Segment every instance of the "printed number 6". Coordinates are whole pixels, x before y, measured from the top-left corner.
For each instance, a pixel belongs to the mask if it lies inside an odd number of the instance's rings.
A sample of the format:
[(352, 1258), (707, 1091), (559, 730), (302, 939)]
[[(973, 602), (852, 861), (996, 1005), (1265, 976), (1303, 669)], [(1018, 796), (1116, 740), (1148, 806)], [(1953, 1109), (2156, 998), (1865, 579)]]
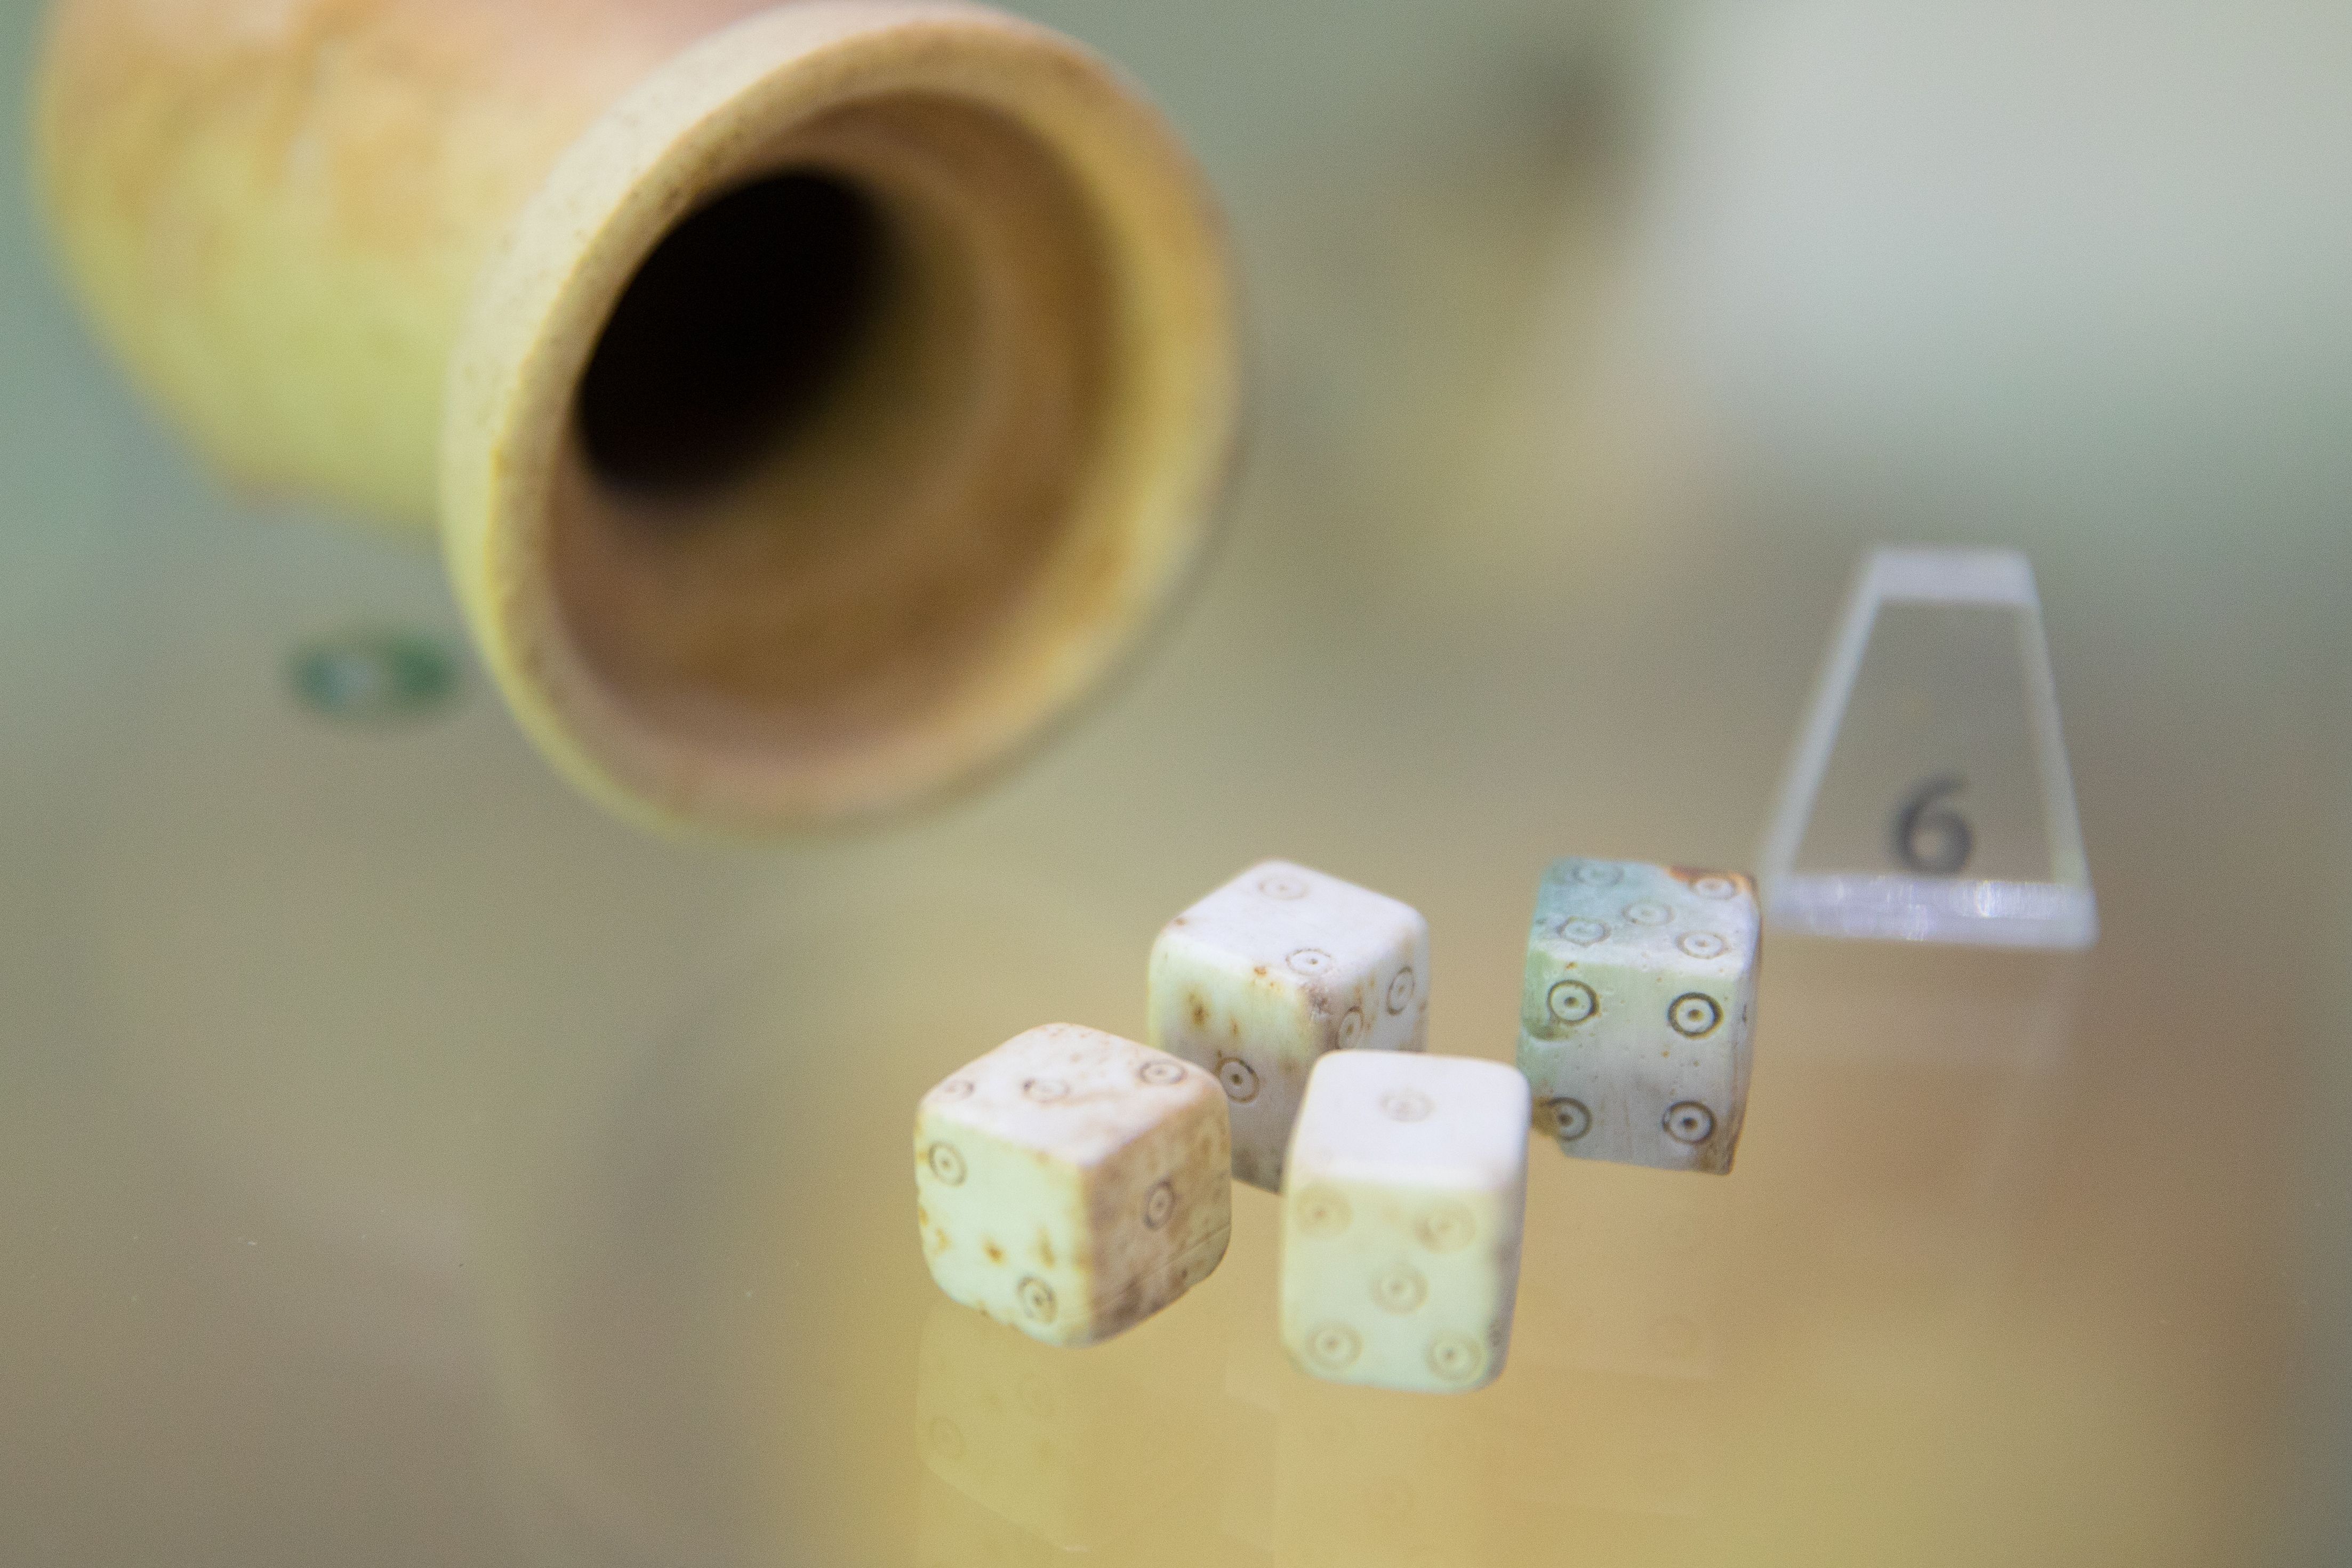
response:
[(1956, 773), (1934, 776), (1916, 787), (1898, 806), (1893, 823), (1893, 850), (1897, 862), (1913, 872), (1939, 876), (1955, 875), (1966, 866), (1973, 851), (1973, 832), (1966, 820), (1951, 808), (1937, 802), (1965, 789), (1965, 779)]

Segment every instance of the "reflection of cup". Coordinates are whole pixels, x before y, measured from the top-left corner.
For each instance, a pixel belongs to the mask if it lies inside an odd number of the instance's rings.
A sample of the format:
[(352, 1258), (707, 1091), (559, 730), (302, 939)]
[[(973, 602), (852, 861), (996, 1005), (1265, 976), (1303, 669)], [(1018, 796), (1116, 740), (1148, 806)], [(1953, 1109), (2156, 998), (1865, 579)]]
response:
[[(517, 1146), (498, 1184), (494, 1229), (480, 1255), (486, 1330), (511, 1522), (549, 1565), (591, 1560), (625, 1565), (751, 1560), (798, 1545), (811, 1489), (802, 1476), (749, 1461), (787, 1423), (839, 1418), (837, 1393), (809, 1372), (815, 1356), (794, 1330), (797, 1313), (757, 1254), (764, 1246), (791, 1256), (839, 1251), (798, 1225), (774, 1223), (814, 1177), (814, 1150), (775, 1157), (772, 1132), (799, 1085), (786, 1065), (803, 1043), (765, 987), (736, 985), (722, 989), (656, 1040), (637, 1073), (591, 1114), (563, 1114)], [(835, 1367), (873, 1360), (877, 1347), (852, 1334), (824, 1347)], [(745, 1060), (752, 1041), (784, 1042), (766, 1069)]]
[(930, 1473), (997, 1518), (1062, 1551), (1096, 1551), (1150, 1536), (1162, 1552), (1192, 1536), (1213, 1537), (1225, 1408), (1216, 1391), (1215, 1318), (1171, 1312), (1102, 1345), (1076, 1352), (1044, 1345), (953, 1303), (935, 1304), (921, 1333), (915, 1441)]
[[(499, 1103), (468, 1275), (481, 1289), (488, 1358), (520, 1506), (556, 1518), (551, 1540), (611, 1538), (644, 1563), (826, 1561), (825, 1545), (903, 1525), (922, 1469), (907, 1461), (926, 1314), (943, 1302), (924, 1272), (906, 1174), (910, 1107), (948, 1071), (1037, 1012), (1031, 977), (1093, 949), (1108, 922), (1087, 889), (1028, 863), (968, 857), (922, 868), (918, 910), (887, 855), (813, 857), (795, 865), (790, 895), (679, 969), (718, 975), (686, 1006), (627, 1009), (660, 1020), (622, 1060), (591, 1059), (575, 1084), (551, 1071)], [(1216, 1319), (1191, 1297), (1118, 1341), (1159, 1347), (1168, 1375), (1216, 1381), (1214, 1350), (1169, 1351)], [(1054, 988), (1079, 1017), (1109, 1014), (1133, 985), (1106, 961)], [(1001, 1389), (1007, 1402), (1055, 1410), (1056, 1357), (1045, 1354)], [(877, 962), (919, 949), (925, 984), (876, 984)], [(982, 1439), (961, 1412), (943, 1411), (975, 1447)], [(1090, 1366), (1116, 1347), (1067, 1354)]]
[[(119, 612), (108, 657), (76, 698), (101, 716), (105, 751), (44, 824), (59, 857), (57, 898), (41, 902), (73, 960), (56, 1012), (30, 1011), (11, 988), (16, 1028), (88, 1039), (81, 1061), (232, 1180), (300, 1230), (471, 1286), (464, 1263), (478, 1218), (481, 1158), (509, 1159), (517, 1141), (610, 1094), (650, 1047), (630, 1019), (688, 1005), (709, 954), (757, 892), (755, 871), (679, 855), (569, 807), (491, 703), (474, 701), (397, 715), (323, 712), (308, 702), (292, 666), (352, 627), (398, 627), (418, 641), (457, 646), (446, 590), (431, 563), (361, 534), (262, 528), (193, 506), (111, 580)], [(527, 1103), (528, 1131), (504, 1119)]]

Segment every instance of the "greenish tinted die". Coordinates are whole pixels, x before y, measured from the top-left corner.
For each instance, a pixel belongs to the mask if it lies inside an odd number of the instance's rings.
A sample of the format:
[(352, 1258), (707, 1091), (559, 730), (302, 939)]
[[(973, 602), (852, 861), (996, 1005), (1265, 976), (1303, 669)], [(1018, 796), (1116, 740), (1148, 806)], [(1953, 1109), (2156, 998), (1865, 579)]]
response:
[(1527, 954), (1517, 1061), (1535, 1094), (1535, 1127), (1571, 1155), (1675, 1169), (1728, 1171), (1745, 1112), (1761, 924), (1753, 883), (1743, 874), (1574, 858), (1549, 866), (1539, 886)]

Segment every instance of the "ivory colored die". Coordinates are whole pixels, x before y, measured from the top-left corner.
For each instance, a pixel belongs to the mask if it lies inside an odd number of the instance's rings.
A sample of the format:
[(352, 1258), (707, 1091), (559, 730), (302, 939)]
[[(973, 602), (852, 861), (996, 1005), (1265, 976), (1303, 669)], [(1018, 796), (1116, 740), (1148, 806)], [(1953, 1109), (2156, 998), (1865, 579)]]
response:
[(1318, 1377), (1407, 1391), (1457, 1392), (1482, 1386), (1500, 1373), (1507, 1353), (1519, 1269), (1530, 1095), (1521, 1073), (1502, 1063), (1453, 1057), (1349, 1052), (1327, 1057), (1316, 1064), (1290, 1146), (1283, 1218), (1281, 1329), (1284, 1344), (1297, 1364)]
[(1211, 1074), (1176, 1058), (1097, 1030), (1055, 1023), (1026, 1031), (946, 1079), (919, 1103), (914, 1138), (919, 1222), (926, 1263), (947, 1296), (1049, 1344), (1094, 1344), (1147, 1318), (1212, 1272), (1225, 1251), (1230, 1230), (1230, 1144), (1223, 1094)]
[(1414, 909), (1396, 900), (1289, 862), (1267, 861), (1254, 866), (1170, 922), (1155, 942), (1149, 967), (1148, 1037), (1153, 1045), (1215, 1072), (1230, 1102), (1234, 1178), (1270, 1190), (1281, 1190), (1285, 1154), (1309, 1072), (1323, 1053), (1342, 1049), (1419, 1051), (1425, 1044), (1429, 962), (1428, 925)]
[(1745, 875), (1572, 858), (1549, 866), (1540, 884), (1527, 952), (1518, 1061), (1536, 1096), (1537, 1125), (1571, 1155), (1658, 1167), (1722, 1173), (1729, 1171), (1746, 1109), (1760, 925), (1753, 883)]

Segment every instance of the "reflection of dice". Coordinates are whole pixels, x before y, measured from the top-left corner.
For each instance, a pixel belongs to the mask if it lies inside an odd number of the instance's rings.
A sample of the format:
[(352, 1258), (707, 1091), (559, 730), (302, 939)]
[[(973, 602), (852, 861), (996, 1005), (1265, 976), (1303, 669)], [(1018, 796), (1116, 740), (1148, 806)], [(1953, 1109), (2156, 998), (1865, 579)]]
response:
[(1199, 902), (1162, 930), (1150, 955), (1148, 1008), (1150, 1042), (1216, 1072), (1230, 1100), (1234, 1178), (1271, 1190), (1282, 1186), (1284, 1154), (1308, 1073), (1320, 1055), (1339, 1048), (1418, 1051), (1424, 1044), (1429, 969), (1428, 925), (1416, 911), (1395, 900), (1293, 863), (1262, 862)]
[(1745, 1113), (1759, 934), (1754, 885), (1743, 875), (1589, 860), (1564, 860), (1549, 867), (1539, 889), (1526, 961), (1518, 1061), (1536, 1095), (1538, 1125), (1570, 1155), (1666, 1168), (1728, 1172)]
[(1586, 1563), (1582, 1539), (1559, 1536), (1546, 1510), (1496, 1507), (1498, 1471), (1524, 1461), (1503, 1450), (1495, 1434), (1490, 1405), (1509, 1384), (1475, 1402), (1423, 1402), (1407, 1413), (1351, 1388), (1308, 1385), (1290, 1396), (1280, 1422), (1276, 1454), (1265, 1473), (1274, 1493), (1271, 1534), (1275, 1559), (1286, 1568), (1458, 1568)]
[(1516, 1324), (1521, 1348), (1514, 1381), (1532, 1365), (1629, 1374), (1649, 1378), (1702, 1379), (1720, 1371), (1727, 1312), (1724, 1299), (1736, 1218), (1706, 1185), (1659, 1180), (1638, 1167), (1590, 1166), (1574, 1186), (1575, 1200), (1542, 1214), (1540, 1199), (1531, 1198), (1530, 1226), (1544, 1240), (1523, 1274)]
[[(1663, 1545), (1675, 1542), (1666, 1520), (1707, 1515), (1721, 1485), (1725, 1436), (1741, 1425), (1730, 1413), (1734, 1396), (1719, 1379), (1669, 1380), (1553, 1367), (1530, 1355), (1492, 1400), (1480, 1402), (1498, 1456), (1507, 1456), (1486, 1476), (1487, 1506), (1519, 1519), (1587, 1509), (1620, 1515), (1621, 1529), (1650, 1515), (1650, 1527), (1629, 1530), (1629, 1546), (1646, 1537)], [(1703, 1554), (1623, 1551), (1602, 1561), (1704, 1561)]]
[(1213, 1370), (1222, 1350), (1221, 1314), (1174, 1313), (1085, 1355), (1062, 1354), (941, 1302), (923, 1324), (917, 1365), (915, 1443), (930, 1472), (986, 1509), (1062, 1552), (1125, 1553), (1119, 1549), (1146, 1538), (1164, 1549), (1192, 1543), (1191, 1561), (1214, 1561), (1211, 1541), (1217, 1531), (1216, 1496), (1229, 1422)]
[(950, 1297), (1051, 1344), (1091, 1344), (1144, 1319), (1208, 1275), (1224, 1254), (1230, 1229), (1230, 1145), (1223, 1096), (1209, 1073), (1166, 1054), (1090, 1029), (1060, 1023), (1029, 1030), (949, 1077), (920, 1102), (915, 1132), (918, 1219), (931, 1276)]
[(1292, 1141), (1284, 1206), (1281, 1311), (1284, 1344), (1300, 1368), (1325, 1378), (1405, 1390), (1448, 1392), (1479, 1387), (1498, 1375), (1507, 1348), (1523, 1227), (1529, 1092), (1521, 1074), (1502, 1063), (1433, 1055), (1347, 1053), (1317, 1063)]

